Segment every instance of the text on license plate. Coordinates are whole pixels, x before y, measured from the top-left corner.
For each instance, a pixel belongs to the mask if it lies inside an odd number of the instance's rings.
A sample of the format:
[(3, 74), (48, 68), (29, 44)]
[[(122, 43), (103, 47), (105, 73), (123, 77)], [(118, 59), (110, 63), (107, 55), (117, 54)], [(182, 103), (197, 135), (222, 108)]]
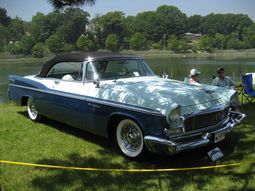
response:
[(223, 133), (216, 133), (214, 137), (214, 143), (220, 142), (221, 141), (225, 139), (225, 134)]

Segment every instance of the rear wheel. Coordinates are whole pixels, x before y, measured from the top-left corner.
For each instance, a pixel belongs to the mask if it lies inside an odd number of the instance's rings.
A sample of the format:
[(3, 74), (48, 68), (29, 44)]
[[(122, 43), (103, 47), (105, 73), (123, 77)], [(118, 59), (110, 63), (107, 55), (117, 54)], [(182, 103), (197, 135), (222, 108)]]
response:
[(128, 158), (133, 159), (139, 159), (143, 160), (143, 159), (147, 158), (147, 156), (148, 152), (144, 143), (143, 133), (142, 132), (139, 126), (133, 121), (129, 119), (125, 119), (121, 121), (120, 121), (116, 129), (116, 141), (119, 148), (122, 154)]
[(35, 104), (32, 98), (28, 98), (27, 103), (27, 107), (28, 115), (31, 120), (39, 122), (40, 120), (41, 122), (41, 116), (38, 112), (36, 108)]

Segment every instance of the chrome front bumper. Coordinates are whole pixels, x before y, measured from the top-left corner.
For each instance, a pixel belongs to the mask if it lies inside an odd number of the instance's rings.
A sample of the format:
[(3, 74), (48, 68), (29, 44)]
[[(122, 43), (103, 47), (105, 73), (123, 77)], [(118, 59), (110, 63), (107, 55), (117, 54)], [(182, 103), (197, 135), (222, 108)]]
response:
[(172, 154), (177, 153), (181, 151), (192, 149), (208, 145), (210, 143), (214, 143), (213, 139), (216, 133), (222, 133), (226, 134), (228, 133), (236, 126), (242, 121), (245, 116), (245, 114), (238, 112), (236, 112), (232, 111), (230, 116), (228, 120), (224, 123), (219, 126), (216, 130), (201, 132), (199, 136), (197, 136), (193, 137), (192, 135), (183, 139), (180, 139), (180, 141), (173, 141), (170, 139), (165, 139), (153, 136), (146, 136), (144, 137), (145, 143), (149, 151), (154, 153), (163, 154)]

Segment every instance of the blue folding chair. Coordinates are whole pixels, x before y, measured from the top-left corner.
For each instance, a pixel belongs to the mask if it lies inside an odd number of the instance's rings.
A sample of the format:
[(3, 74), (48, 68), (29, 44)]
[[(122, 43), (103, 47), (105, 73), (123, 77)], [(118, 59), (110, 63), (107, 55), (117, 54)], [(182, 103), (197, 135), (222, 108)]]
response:
[[(243, 96), (246, 100), (247, 101), (249, 102), (247, 103), (252, 103), (255, 99), (255, 90), (254, 90), (252, 82), (253, 82), (252, 75), (253, 74), (245, 74), (247, 75), (243, 75), (242, 78), (242, 82), (244, 85), (244, 89), (242, 93)], [(243, 102), (243, 98), (242, 99), (242, 104)]]

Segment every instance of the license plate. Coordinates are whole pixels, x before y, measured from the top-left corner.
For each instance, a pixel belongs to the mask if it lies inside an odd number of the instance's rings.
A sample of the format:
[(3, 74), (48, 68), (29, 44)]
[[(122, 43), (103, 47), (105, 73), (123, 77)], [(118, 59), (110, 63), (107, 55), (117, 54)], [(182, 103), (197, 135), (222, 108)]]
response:
[(221, 158), (222, 156), (223, 158), (223, 154), (221, 150), (217, 147), (216, 148), (208, 152), (208, 156), (210, 157), (212, 161), (215, 161)]
[(216, 133), (214, 137), (214, 143), (220, 142), (221, 141), (225, 139), (225, 134), (223, 133)]

